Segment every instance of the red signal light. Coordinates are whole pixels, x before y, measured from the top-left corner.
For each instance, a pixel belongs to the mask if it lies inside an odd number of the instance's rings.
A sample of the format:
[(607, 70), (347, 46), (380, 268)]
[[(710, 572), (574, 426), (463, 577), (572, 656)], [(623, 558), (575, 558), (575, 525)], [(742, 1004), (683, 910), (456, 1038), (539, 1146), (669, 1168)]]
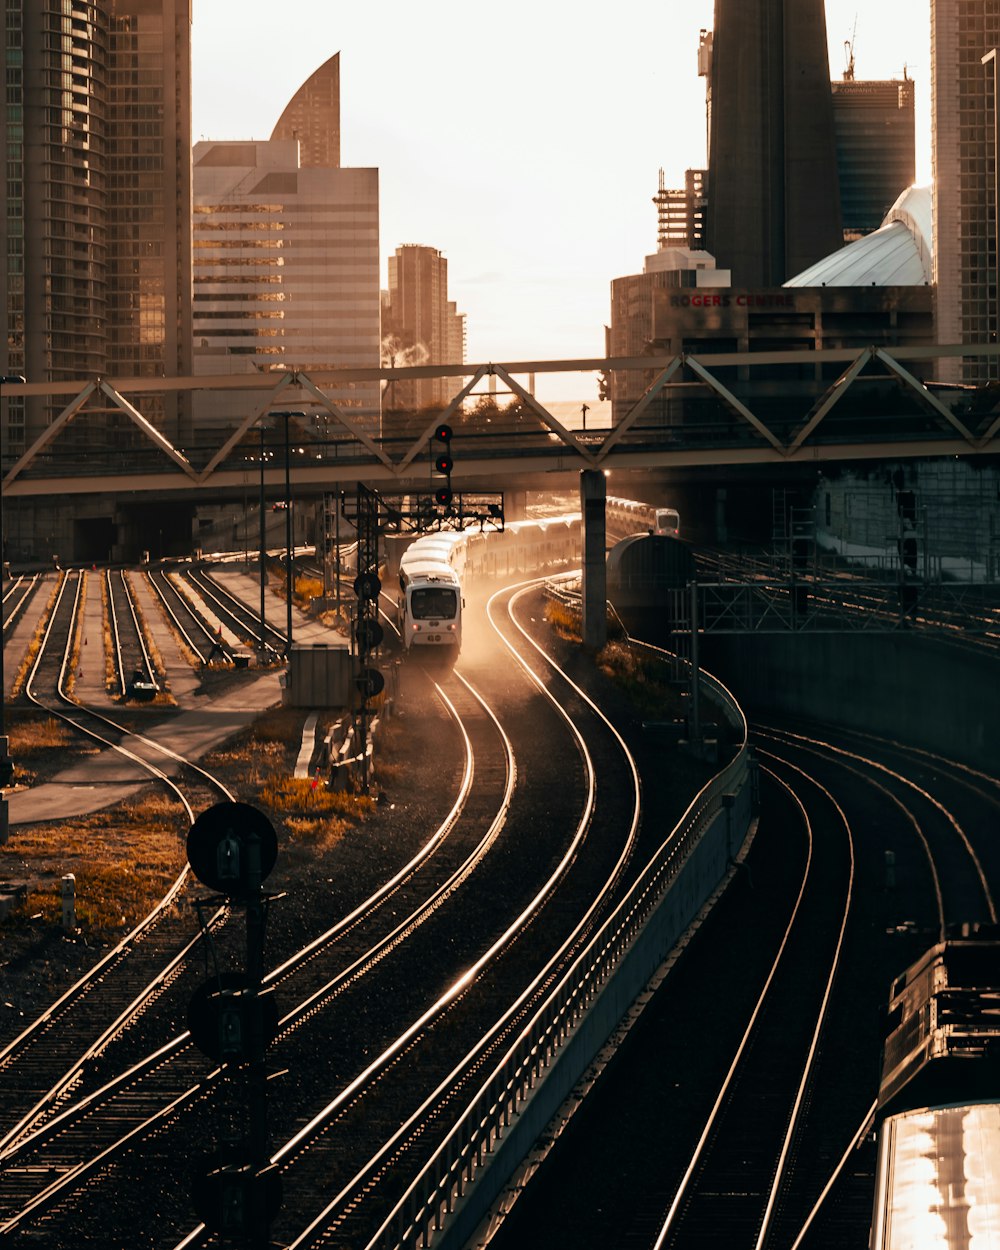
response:
[(436, 427), (433, 437), (436, 440), (447, 444), (452, 439), (452, 429), (448, 424), (442, 423)]
[(444, 474), (450, 474), (454, 463), (453, 459), (448, 453), (442, 453), (435, 459), (435, 468), (437, 472)]
[(440, 506), (448, 507), (452, 503), (453, 493), (449, 487), (441, 487), (436, 490), (434, 494), (435, 502)]

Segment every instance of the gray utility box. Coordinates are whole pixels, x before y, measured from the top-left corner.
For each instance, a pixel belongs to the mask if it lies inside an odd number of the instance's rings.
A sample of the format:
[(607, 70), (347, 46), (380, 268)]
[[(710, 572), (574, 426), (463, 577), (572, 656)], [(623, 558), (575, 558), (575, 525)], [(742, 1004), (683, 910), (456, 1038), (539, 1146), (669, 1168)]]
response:
[(319, 708), (347, 708), (351, 701), (353, 666), (356, 662), (351, 655), (348, 644), (344, 643), (293, 643), (284, 701), (288, 706)]

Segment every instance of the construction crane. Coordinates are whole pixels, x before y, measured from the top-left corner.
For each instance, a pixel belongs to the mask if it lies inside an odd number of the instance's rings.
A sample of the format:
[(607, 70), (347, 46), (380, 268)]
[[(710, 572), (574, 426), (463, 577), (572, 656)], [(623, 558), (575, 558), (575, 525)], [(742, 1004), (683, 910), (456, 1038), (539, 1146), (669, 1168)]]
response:
[(855, 77), (855, 62), (854, 49), (856, 37), (857, 25), (857, 14), (855, 18), (851, 39), (845, 41), (844, 45), (846, 61), (846, 67), (843, 75), (844, 81), (853, 81)]

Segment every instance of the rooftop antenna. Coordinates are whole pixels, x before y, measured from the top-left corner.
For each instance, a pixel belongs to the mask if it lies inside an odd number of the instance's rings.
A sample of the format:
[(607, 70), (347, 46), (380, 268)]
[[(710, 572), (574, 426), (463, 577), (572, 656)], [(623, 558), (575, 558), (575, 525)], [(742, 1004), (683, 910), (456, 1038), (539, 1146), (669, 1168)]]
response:
[(855, 66), (854, 47), (856, 38), (857, 24), (857, 16), (856, 14), (853, 28), (852, 35), (850, 40), (845, 41), (844, 45), (846, 60), (846, 67), (843, 75), (844, 81), (853, 81), (855, 77)]

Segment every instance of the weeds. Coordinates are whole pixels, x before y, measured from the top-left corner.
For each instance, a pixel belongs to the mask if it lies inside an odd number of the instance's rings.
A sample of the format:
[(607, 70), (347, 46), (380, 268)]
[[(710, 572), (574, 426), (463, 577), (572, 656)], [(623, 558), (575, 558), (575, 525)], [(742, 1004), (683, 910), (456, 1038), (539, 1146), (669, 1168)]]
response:
[(556, 632), (558, 636), (565, 640), (577, 643), (581, 642), (581, 631), (579, 614), (557, 600), (551, 600), (546, 603), (545, 612), (546, 619)]
[[(184, 843), (178, 835), (178, 806), (161, 796), (155, 795), (66, 823), (19, 828), (16, 838), (0, 850), (0, 875), (13, 879), (30, 866), (27, 914), (53, 926), (60, 923), (62, 878), (71, 872), (75, 877), (77, 924), (101, 939), (138, 922), (178, 875), (186, 861)], [(18, 923), (17, 917), (0, 926), (0, 932)]]
[(616, 683), (629, 697), (641, 713), (662, 715), (666, 709), (680, 710), (681, 700), (671, 681), (671, 668), (664, 660), (638, 652), (625, 643), (612, 640), (596, 656), (597, 667)]

